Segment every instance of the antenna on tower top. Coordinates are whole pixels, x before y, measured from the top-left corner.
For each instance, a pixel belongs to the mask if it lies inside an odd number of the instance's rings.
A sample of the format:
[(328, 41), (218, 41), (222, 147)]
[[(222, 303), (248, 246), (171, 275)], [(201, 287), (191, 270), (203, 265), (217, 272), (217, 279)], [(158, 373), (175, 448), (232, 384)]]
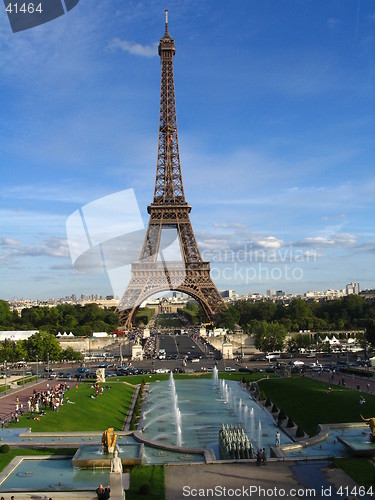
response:
[(165, 33), (168, 33), (168, 11), (169, 10), (165, 9)]

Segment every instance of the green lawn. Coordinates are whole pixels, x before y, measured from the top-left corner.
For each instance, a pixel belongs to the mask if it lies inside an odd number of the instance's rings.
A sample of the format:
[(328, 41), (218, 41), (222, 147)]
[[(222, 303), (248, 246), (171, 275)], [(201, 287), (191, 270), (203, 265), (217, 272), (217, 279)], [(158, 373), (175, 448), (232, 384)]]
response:
[(373, 491), (375, 494), (375, 487), (374, 483), (375, 473), (375, 468), (372, 462), (365, 458), (338, 458), (333, 460), (335, 464), (344, 470), (359, 486), (363, 486), (367, 489), (372, 486), (373, 487)]
[[(329, 384), (301, 377), (285, 379), (272, 379), (261, 381), (259, 385), (261, 389), (276, 406), (281, 409), (306, 431), (310, 435), (316, 434), (318, 423), (326, 423), (357, 422), (361, 421), (360, 412), (366, 417), (375, 416), (375, 396), (336, 386), (331, 386), (333, 391), (328, 391)], [(366, 404), (362, 405), (358, 402), (362, 393), (366, 400)]]
[[(150, 465), (148, 466), (137, 466), (132, 469), (130, 480), (130, 489), (126, 493), (126, 500), (139, 500), (147, 498), (149, 500), (163, 500), (165, 497), (165, 468), (161, 465)], [(142, 494), (142, 488), (148, 492)]]
[[(9, 424), (13, 427), (30, 427), (32, 431), (43, 432), (91, 431), (102, 431), (112, 426), (116, 430), (121, 430), (125, 420), (128, 409), (131, 403), (134, 388), (124, 383), (111, 381), (103, 384), (103, 387), (110, 386), (110, 390), (105, 388), (103, 394), (93, 399), (89, 396), (95, 393), (90, 383), (83, 383), (79, 384), (77, 389), (72, 382), (70, 390), (65, 393), (64, 402), (57, 413), (52, 411), (47, 408), (45, 416), (41, 416), (39, 421), (29, 419), (27, 414), (20, 418), (20, 422), (13, 424)], [(66, 403), (68, 398), (75, 404), (70, 404)]]
[(0, 472), (17, 456), (24, 456), (47, 455), (66, 455), (73, 456), (76, 450), (68, 449), (57, 449), (53, 448), (49, 449), (45, 448), (45, 449), (16, 448), (15, 448), (11, 448), (8, 453), (0, 453)]
[[(9, 424), (13, 427), (30, 427), (32, 431), (47, 432), (90, 431), (101, 431), (109, 427), (113, 427), (117, 430), (121, 430), (129, 408), (134, 390), (129, 384), (137, 385), (143, 380), (149, 383), (159, 380), (167, 380), (170, 374), (154, 374), (152, 375), (139, 375), (108, 379), (104, 386), (110, 386), (112, 389), (105, 389), (103, 394), (93, 400), (89, 396), (95, 392), (91, 387), (91, 382), (84, 382), (79, 384), (76, 390), (74, 381), (70, 383), (71, 389), (65, 393), (64, 404), (60, 408), (58, 413), (52, 412), (47, 407), (45, 416), (41, 416), (39, 421), (31, 420), (27, 414), (20, 418), (19, 423)], [(234, 380), (239, 380), (243, 378), (247, 380), (256, 380), (264, 376), (264, 374), (251, 374), (231, 372), (222, 372), (219, 377)], [(193, 377), (202, 378), (212, 378), (212, 373), (198, 374), (174, 374), (175, 379), (184, 379)], [(68, 397), (74, 404), (67, 404)]]

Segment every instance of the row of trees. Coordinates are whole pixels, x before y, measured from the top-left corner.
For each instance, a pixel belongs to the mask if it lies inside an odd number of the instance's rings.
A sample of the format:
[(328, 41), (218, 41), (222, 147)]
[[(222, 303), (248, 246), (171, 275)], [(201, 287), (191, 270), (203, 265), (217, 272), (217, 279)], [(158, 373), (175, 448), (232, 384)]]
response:
[(22, 330), (41, 329), (55, 335), (59, 332), (71, 331), (78, 336), (89, 336), (95, 331), (104, 331), (111, 333), (118, 328), (119, 322), (119, 318), (113, 308), (108, 309), (104, 309), (93, 303), (87, 304), (83, 306), (79, 305), (61, 304), (54, 307), (41, 307), (37, 306), (23, 309), (20, 315), (15, 311), (11, 311), (8, 302), (0, 300), (0, 330), (11, 330), (15, 329)]
[(8, 340), (6, 340), (0, 343), (0, 362), (8, 361), (10, 363), (15, 363), (22, 360), (29, 361), (35, 361), (37, 360), (47, 362), (48, 358), (51, 361), (74, 360), (82, 360), (82, 355), (69, 347), (64, 350), (61, 347), (59, 342), (53, 334), (41, 330), (27, 339), (15, 342)]
[(250, 331), (256, 321), (277, 322), (285, 327), (287, 331), (297, 332), (301, 330), (327, 331), (331, 330), (365, 328), (375, 319), (375, 303), (368, 301), (358, 295), (350, 295), (339, 299), (323, 302), (309, 302), (299, 299), (294, 299), (288, 304), (268, 302), (259, 302), (253, 303), (246, 301), (238, 301), (229, 306), (227, 310), (220, 313), (215, 317), (215, 324), (231, 328), (236, 322), (246, 331)]

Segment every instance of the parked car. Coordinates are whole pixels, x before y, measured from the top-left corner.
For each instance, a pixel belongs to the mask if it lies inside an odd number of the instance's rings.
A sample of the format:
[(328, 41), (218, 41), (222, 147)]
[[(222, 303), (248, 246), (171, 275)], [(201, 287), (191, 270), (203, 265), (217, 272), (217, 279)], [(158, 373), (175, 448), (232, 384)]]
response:
[(229, 367), (225, 367), (225, 371), (228, 372), (232, 372), (236, 371), (235, 368)]
[(89, 371), (88, 368), (80, 367), (77, 369), (77, 373), (81, 373), (83, 374), (88, 372)]

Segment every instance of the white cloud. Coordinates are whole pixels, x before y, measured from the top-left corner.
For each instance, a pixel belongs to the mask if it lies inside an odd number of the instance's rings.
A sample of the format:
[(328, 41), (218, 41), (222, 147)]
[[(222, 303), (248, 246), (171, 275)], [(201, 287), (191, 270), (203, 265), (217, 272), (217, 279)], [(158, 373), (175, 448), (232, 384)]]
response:
[(44, 256), (60, 258), (65, 258), (69, 257), (68, 245), (66, 238), (51, 237), (44, 240), (38, 245), (33, 246), (20, 243), (21, 242), (16, 242), (16, 244), (9, 244), (3, 247), (2, 260), (8, 260), (21, 257), (42, 257)]
[(350, 234), (344, 233), (339, 234), (335, 234), (330, 236), (318, 236), (308, 237), (296, 243), (296, 246), (301, 246), (314, 247), (318, 248), (321, 247), (346, 247), (355, 245), (356, 241), (356, 236)]
[(114, 50), (119, 49), (129, 54), (144, 57), (153, 57), (158, 56), (158, 43), (156, 42), (151, 45), (142, 45), (142, 44), (120, 39), (121, 38), (114, 38), (110, 43), (108, 47), (109, 49)]
[(19, 245), (20, 243), (19, 241), (12, 238), (5, 237), (1, 237), (0, 240), (0, 246), (8, 246)]

